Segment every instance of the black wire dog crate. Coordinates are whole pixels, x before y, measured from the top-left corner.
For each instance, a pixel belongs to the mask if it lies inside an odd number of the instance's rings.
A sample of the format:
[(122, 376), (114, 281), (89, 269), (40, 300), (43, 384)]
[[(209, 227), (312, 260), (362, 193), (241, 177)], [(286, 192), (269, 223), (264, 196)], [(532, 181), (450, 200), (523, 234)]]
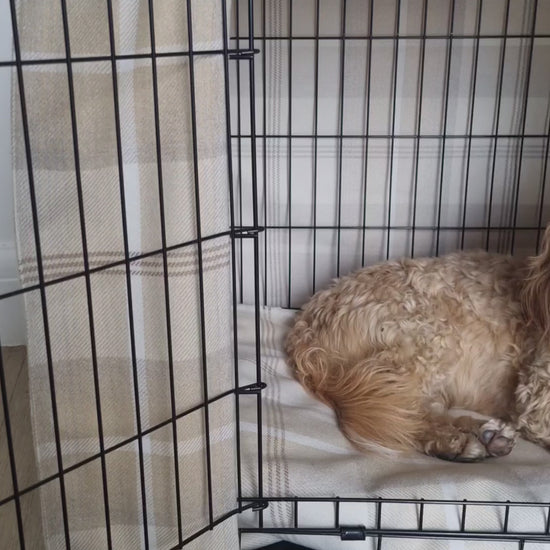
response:
[[(387, 258), (440, 254), (463, 247), (526, 255), (538, 250), (549, 207), (550, 83), (550, 0), (236, 0), (138, 1), (8, 0), (2, 13), (14, 52), (0, 60), (0, 83), (12, 81), (11, 95), (15, 209), (11, 208), (11, 181), (1, 189), (17, 226), (18, 274), (0, 288), (0, 393), (0, 548), (256, 548), (282, 538), (317, 548), (456, 548), (539, 548), (550, 547), (550, 499), (496, 498), (429, 497), (431, 493), (384, 495), (372, 490), (358, 496), (286, 486), (275, 495), (271, 478), (282, 478), (283, 449), (273, 453), (273, 410), (265, 405), (271, 367), (264, 362), (264, 310), (294, 309), (332, 278)], [(11, 327), (25, 305), (28, 353), (12, 346)], [(310, 457), (310, 471), (332, 471)], [(243, 352), (240, 331), (248, 333), (250, 346)], [(489, 510), (493, 524), (478, 521)]]

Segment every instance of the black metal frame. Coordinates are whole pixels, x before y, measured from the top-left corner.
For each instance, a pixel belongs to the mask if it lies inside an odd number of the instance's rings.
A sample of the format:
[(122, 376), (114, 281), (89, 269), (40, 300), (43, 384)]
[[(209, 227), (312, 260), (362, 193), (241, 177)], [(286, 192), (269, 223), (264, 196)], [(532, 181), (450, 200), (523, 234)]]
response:
[[(335, 497), (326, 498), (318, 497), (281, 497), (279, 498), (258, 499), (251, 501), (257, 507), (265, 507), (272, 503), (283, 503), (291, 506), (292, 511), (288, 526), (284, 527), (244, 528), (240, 530), (242, 535), (249, 533), (265, 533), (282, 535), (321, 536), (337, 537), (344, 541), (353, 541), (371, 539), (376, 539), (378, 550), (383, 547), (383, 540), (395, 538), (416, 539), (425, 539), (517, 542), (519, 550), (523, 548), (526, 542), (540, 542), (550, 544), (550, 503), (499, 501), (415, 499)], [(539, 531), (528, 532), (509, 529), (511, 515), (515, 508), (524, 508), (543, 509), (547, 511), (546, 520)], [(479, 507), (490, 507), (503, 512), (501, 529), (493, 531), (472, 530), (467, 528), (468, 511), (472, 512)], [(384, 505), (414, 506), (416, 517), (416, 528), (392, 528), (384, 527), (385, 517), (383, 513)], [(316, 527), (300, 525), (300, 506), (308, 504), (328, 504), (332, 504), (333, 521), (325, 527)], [(436, 529), (425, 526), (427, 513), (425, 509), (430, 506), (437, 506), (457, 509), (459, 528), (455, 530)], [(347, 504), (367, 504), (374, 512), (374, 521), (372, 526), (356, 525), (347, 525), (341, 522), (341, 506)]]
[[(233, 515), (251, 508), (257, 512), (258, 527), (241, 529), (241, 534), (260, 532), (281, 534), (338, 536), (343, 540), (376, 538), (381, 549), (383, 539), (393, 537), (517, 541), (521, 550), (526, 541), (550, 541), (550, 503), (424, 500), (417, 499), (269, 497), (263, 494), (262, 419), (262, 388), (260, 333), (261, 276), (267, 269), (267, 254), (261, 262), (262, 247), (266, 249), (269, 230), (288, 229), (288, 307), (292, 307), (291, 284), (293, 231), (308, 230), (313, 232), (312, 289), (317, 288), (316, 258), (318, 230), (337, 231), (337, 264), (335, 276), (340, 274), (341, 232), (350, 229), (362, 231), (362, 266), (365, 262), (365, 236), (370, 229), (383, 229), (387, 231), (386, 253), (389, 257), (392, 231), (412, 230), (411, 257), (415, 254), (415, 232), (427, 228), (435, 233), (438, 252), (441, 231), (462, 231), (461, 244), (467, 231), (485, 231), (487, 249), (491, 231), (511, 231), (513, 252), (516, 231), (537, 230), (537, 250), (543, 221), (550, 139), (550, 126), (546, 134), (525, 134), (532, 52), (535, 39), (550, 38), (550, 34), (536, 34), (535, 23), (538, 0), (533, 0), (532, 24), (529, 34), (480, 34), (483, 0), (478, 0), (475, 34), (463, 35), (453, 33), (454, 0), (447, 34), (427, 34), (428, 0), (423, 1), (422, 33), (418, 35), (399, 34), (401, 0), (397, 0), (395, 32), (387, 35), (373, 34), (373, 9), (369, 10), (368, 35), (352, 36), (346, 30), (346, 0), (340, 0), (343, 12), (341, 33), (333, 36), (320, 36), (320, 0), (315, 0), (315, 31), (313, 36), (293, 35), (293, 0), (289, 0), (289, 36), (266, 36), (266, 0), (261, 0), (261, 33), (256, 35), (254, 12), (260, 0), (236, 0), (236, 36), (229, 37), (225, 0), (220, 0), (223, 14), (224, 45), (221, 50), (193, 51), (192, 5), (199, 0), (187, 0), (189, 51), (156, 52), (154, 29), (154, 1), (149, 0), (151, 53), (124, 55), (115, 53), (112, 0), (106, 0), (111, 55), (79, 57), (71, 54), (66, 0), (61, 0), (65, 54), (62, 58), (22, 60), (15, 0), (10, 0), (15, 60), (0, 60), (0, 67), (14, 67), (17, 78), (33, 215), (39, 283), (2, 294), (1, 300), (37, 290), (41, 298), (57, 456), (57, 473), (24, 488), (19, 485), (3, 358), (0, 353), (0, 392), (5, 420), (13, 493), (0, 501), (0, 507), (14, 503), (20, 548), (27, 548), (20, 499), (54, 480), (59, 480), (66, 548), (71, 546), (64, 476), (96, 460), (101, 467), (108, 548), (112, 548), (106, 456), (132, 442), (138, 442), (144, 545), (149, 549), (142, 438), (161, 428), (171, 425), (173, 448), (179, 537), (172, 548), (180, 548)], [(156, 60), (168, 57), (187, 57), (189, 65), (194, 166), (198, 160), (194, 73), (194, 58), (202, 55), (223, 57), (224, 63), (227, 141), (231, 226), (219, 234), (202, 235), (200, 217), (200, 183), (197, 171), (194, 176), (197, 239), (167, 246), (164, 212), (162, 158)], [(67, 69), (75, 164), (74, 171), (78, 196), (84, 270), (50, 280), (44, 279), (23, 71), (25, 65), (64, 64)], [(83, 202), (72, 69), (73, 64), (107, 60), (111, 65), (125, 259), (90, 268), (86, 239), (86, 220)], [(76, 279), (85, 280), (86, 288), (92, 362), (100, 452), (68, 467), (63, 464), (57, 416), (54, 372), (49, 331), (46, 289)], [(130, 59), (151, 59), (158, 183), (162, 244), (159, 250), (129, 256), (117, 75), (117, 62)], [(112, 446), (104, 445), (90, 275), (116, 267), (125, 267), (135, 400), (136, 434)], [(351, 137), (364, 140), (366, 162), (369, 155), (369, 140), (379, 138), (390, 139), (392, 152), (397, 139), (412, 140), (415, 145), (414, 208), (412, 224), (393, 224), (391, 217), (393, 167), (391, 172), (387, 225), (370, 224), (366, 214), (368, 180), (365, 169), (362, 200), (363, 212), (362, 225), (345, 225), (341, 218), (343, 142)], [(143, 430), (139, 406), (139, 379), (136, 359), (130, 267), (134, 263), (154, 255), (162, 255), (170, 380), (170, 419)], [(204, 391), (202, 403), (182, 412), (176, 412), (172, 348), (167, 253), (187, 247), (198, 248), (202, 351), (202, 375)], [(238, 425), (240, 396), (256, 400), (258, 426), (257, 495), (243, 495), (239, 434), (236, 438), (238, 502), (220, 518), (213, 515), (210, 445), (208, 437), (209, 405), (232, 394), (235, 398), (236, 421)], [(218, 395), (210, 395), (208, 388), (202, 264), (202, 242), (229, 236), (231, 240), (235, 374), (234, 388)], [(363, 40), (367, 44), (368, 82), (366, 103), (370, 104), (371, 57), (373, 41), (391, 40), (393, 45), (391, 133), (371, 134), (368, 109), (364, 135), (351, 135), (343, 132), (345, 45), (350, 40)], [(288, 133), (277, 135), (266, 134), (266, 44), (273, 40), (288, 42), (288, 63), (293, 66), (293, 41), (313, 40), (315, 45), (314, 90), (314, 128), (310, 135), (292, 133), (292, 76), (288, 81)], [(466, 139), (468, 143), (465, 201), (466, 205), (472, 144), (480, 138), (494, 141), (488, 219), (484, 226), (467, 226), (465, 206), (460, 227), (441, 224), (441, 196), (446, 140), (450, 139)], [(210, 521), (200, 530), (184, 539), (180, 505), (181, 500), (177, 454), (177, 420), (202, 409), (206, 427), (206, 455)], [(529, 64), (522, 113), (522, 133), (510, 135), (498, 133), (507, 39), (530, 40)], [(474, 83), (467, 135), (447, 134), (446, 125), (453, 40), (475, 39)], [(501, 38), (496, 132), (489, 134), (472, 134), (480, 39)], [(237, 303), (243, 295), (243, 242), (252, 240), (256, 346), (256, 383), (240, 387), (237, 345)], [(425, 48), (428, 40), (447, 40), (445, 107), (445, 123), (442, 134), (421, 134)], [(421, 41), (419, 108), (414, 133), (403, 135), (395, 132), (397, 71), (400, 42), (409, 38)], [(267, 179), (265, 156), (267, 139), (280, 139), (288, 142), (288, 223), (283, 225), (268, 224), (266, 200), (260, 208), (257, 194), (261, 180), (265, 194)], [(514, 224), (495, 227), (491, 223), (497, 142), (505, 137), (520, 140), (520, 156), (514, 200)], [(339, 132), (333, 135), (319, 134), (319, 44), (325, 40), (340, 41)], [(416, 225), (418, 179), (419, 143), (426, 138), (443, 141), (439, 182), (438, 223), (433, 226)], [(527, 227), (516, 225), (524, 138), (538, 138), (546, 142), (537, 224)], [(292, 223), (291, 152), (295, 140), (313, 139), (313, 224), (297, 225)], [(318, 143), (325, 138), (338, 140), (338, 221), (334, 227), (317, 223)], [(430, 530), (424, 527), (424, 510), (427, 505), (460, 506), (461, 528), (455, 531)], [(525, 506), (548, 510), (546, 523), (539, 533), (513, 532), (507, 528), (512, 509)], [(503, 528), (497, 532), (476, 532), (467, 530), (467, 511), (481, 505), (504, 509)], [(371, 528), (343, 525), (340, 520), (340, 504), (359, 501), (376, 507), (376, 525)], [(383, 511), (385, 503), (414, 505), (418, 512), (417, 529), (385, 529)], [(318, 529), (301, 525), (299, 514), (301, 503), (328, 502), (334, 505), (333, 525)], [(264, 526), (263, 509), (280, 501), (293, 505), (292, 524), (283, 529)], [(263, 132), (256, 132), (256, 86), (261, 81)], [(248, 224), (243, 219), (244, 188), (250, 186), (253, 217)], [(249, 144), (251, 153), (250, 181), (244, 182), (243, 140)], [(230, 60), (235, 61), (237, 100), (230, 103)], [(263, 175), (259, 181), (256, 159), (257, 140), (263, 141)], [(260, 53), (263, 60), (262, 73), (256, 78), (254, 55)], [(241, 131), (241, 117), (245, 111), (249, 119), (249, 133)], [(231, 128), (230, 108), (236, 109), (237, 127)], [(248, 102), (241, 97), (243, 78), (248, 88)], [(241, 28), (242, 9), (246, 9), (246, 30)], [(511, 0), (506, 0), (506, 30)], [(267, 302), (267, 292), (264, 286), (263, 302)]]

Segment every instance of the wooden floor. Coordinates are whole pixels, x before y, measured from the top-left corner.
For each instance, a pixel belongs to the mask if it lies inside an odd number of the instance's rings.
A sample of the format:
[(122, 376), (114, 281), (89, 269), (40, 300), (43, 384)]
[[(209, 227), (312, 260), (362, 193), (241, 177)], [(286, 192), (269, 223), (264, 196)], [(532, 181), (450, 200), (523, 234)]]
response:
[[(26, 362), (26, 351), (24, 347), (5, 347), (1, 350), (6, 381), (10, 420), (19, 489), (30, 486), (38, 480), (33, 446), (30, 413), (28, 373)], [(41, 529), (39, 492), (35, 489), (20, 498), (26, 549), (39, 550), (44, 548)], [(15, 505), (12, 500), (10, 503), (0, 506), (0, 550), (16, 550), (20, 547)], [(4, 413), (0, 398), (0, 501), (13, 494), (13, 490)]]

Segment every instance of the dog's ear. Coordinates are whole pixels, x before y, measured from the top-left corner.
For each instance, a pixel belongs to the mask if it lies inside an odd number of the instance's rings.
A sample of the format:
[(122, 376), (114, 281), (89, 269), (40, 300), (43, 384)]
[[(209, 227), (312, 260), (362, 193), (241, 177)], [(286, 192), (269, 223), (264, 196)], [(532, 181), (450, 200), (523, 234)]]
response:
[(528, 259), (526, 280), (525, 279), (521, 297), (522, 308), (528, 322), (532, 324), (538, 331), (541, 337), (546, 336), (550, 333), (550, 223), (546, 229), (543, 238), (539, 254)]

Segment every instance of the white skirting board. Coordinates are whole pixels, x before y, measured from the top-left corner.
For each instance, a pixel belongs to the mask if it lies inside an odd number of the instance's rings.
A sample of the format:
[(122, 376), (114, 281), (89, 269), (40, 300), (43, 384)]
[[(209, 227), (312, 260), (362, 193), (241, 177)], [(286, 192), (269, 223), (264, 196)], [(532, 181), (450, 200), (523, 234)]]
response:
[[(9, 298), (0, 301), (0, 324), (1, 346), (11, 346), (24, 345), (26, 342), (26, 327), (24, 311), (24, 301), (22, 295)], [(20, 288), (20, 285), (17, 268), (16, 250), (14, 242), (0, 242), (0, 295)]]

